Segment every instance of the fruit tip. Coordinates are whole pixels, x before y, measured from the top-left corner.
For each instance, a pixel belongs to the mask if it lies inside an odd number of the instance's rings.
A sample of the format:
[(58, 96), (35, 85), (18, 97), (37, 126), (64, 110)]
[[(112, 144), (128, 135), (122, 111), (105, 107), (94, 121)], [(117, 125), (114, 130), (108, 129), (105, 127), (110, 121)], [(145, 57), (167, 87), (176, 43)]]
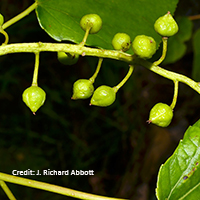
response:
[(76, 100), (77, 98), (73, 95), (71, 98), (72, 100)]
[(36, 115), (35, 111), (34, 113), (33, 111), (33, 115)]
[(152, 123), (152, 120), (148, 120), (146, 121), (148, 124)]

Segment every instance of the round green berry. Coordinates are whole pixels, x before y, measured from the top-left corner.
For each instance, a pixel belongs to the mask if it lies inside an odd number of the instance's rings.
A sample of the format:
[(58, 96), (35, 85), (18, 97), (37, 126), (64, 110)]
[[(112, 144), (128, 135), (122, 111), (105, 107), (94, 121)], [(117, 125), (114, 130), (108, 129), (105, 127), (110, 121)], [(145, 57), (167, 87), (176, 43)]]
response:
[(151, 110), (150, 112), (149, 119), (147, 122), (155, 124), (161, 127), (166, 127), (170, 124), (173, 117), (173, 111), (171, 107), (166, 104), (162, 103), (157, 103)]
[(89, 28), (91, 27), (90, 31), (89, 32), (89, 33), (94, 34), (98, 32), (99, 32), (99, 31), (102, 27), (102, 20), (99, 15), (95, 14), (88, 14), (84, 16), (83, 16), (80, 22), (80, 24), (81, 28), (85, 31)]
[(0, 14), (0, 26), (2, 26), (4, 22), (4, 18), (2, 14)]
[(87, 79), (80, 79), (76, 81), (73, 85), (73, 94), (72, 99), (76, 100), (77, 99), (86, 99), (90, 97), (93, 93), (94, 89), (94, 87), (91, 81)]
[(147, 59), (151, 58), (155, 53), (156, 51), (156, 43), (154, 39), (152, 37), (144, 35), (140, 35), (136, 36), (132, 44), (132, 47), (135, 54), (142, 58)]
[(116, 98), (116, 94), (115, 90), (111, 87), (103, 85), (99, 87), (95, 90), (90, 102), (90, 105), (94, 105), (102, 107), (105, 107), (110, 105), (114, 102)]
[(77, 63), (78, 59), (79, 59), (79, 55), (77, 54), (73, 54), (73, 55), (68, 53), (62, 52), (57, 52), (57, 57), (60, 63), (64, 64), (65, 65), (72, 65), (76, 63)]
[(155, 31), (159, 33), (161, 36), (165, 36), (168, 37), (172, 36), (178, 32), (178, 26), (176, 22), (170, 13), (169, 11), (168, 13), (161, 17), (157, 19), (154, 25), (154, 27)]
[(129, 50), (131, 45), (131, 41), (130, 36), (125, 33), (118, 33), (113, 37), (112, 44), (113, 48), (116, 50), (121, 50), (125, 52), (125, 51)]
[(44, 104), (46, 97), (46, 92), (45, 94), (44, 90), (37, 86), (32, 86), (28, 88), (23, 92), (22, 97), (24, 102), (30, 109), (33, 113), (34, 115), (36, 111)]

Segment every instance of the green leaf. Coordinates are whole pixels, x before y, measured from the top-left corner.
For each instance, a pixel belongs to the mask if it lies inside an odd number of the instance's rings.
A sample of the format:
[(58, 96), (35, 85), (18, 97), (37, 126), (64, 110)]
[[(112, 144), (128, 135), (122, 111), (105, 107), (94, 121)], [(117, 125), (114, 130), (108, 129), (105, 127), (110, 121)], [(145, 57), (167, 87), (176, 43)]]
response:
[(129, 34), (132, 40), (139, 34), (144, 34), (153, 37), (159, 45), (161, 38), (154, 30), (153, 25), (157, 18), (169, 12), (174, 13), (178, 0), (166, 0), (162, 1), (158, 0), (141, 0), (143, 1), (135, 0), (108, 0), (104, 1), (92, 0), (72, 0), (74, 1), (66, 0), (37, 0), (39, 5), (36, 10), (37, 17), (42, 28), (53, 38), (58, 41), (71, 41), (75, 43), (79, 43), (83, 40), (84, 33), (79, 24), (81, 18), (86, 14), (94, 13), (99, 15), (102, 19), (103, 23), (102, 29), (96, 34), (90, 34), (86, 44), (90, 46), (94, 46), (106, 49), (113, 49), (111, 42), (115, 34), (119, 32), (123, 32)]
[(187, 48), (186, 44), (184, 43), (187, 41), (191, 38), (192, 34), (192, 30), (193, 26), (192, 22), (186, 17), (178, 17), (176, 20), (178, 24), (179, 28), (179, 29), (178, 33), (174, 36), (169, 38), (168, 41), (168, 48), (166, 57), (163, 63), (164, 64), (174, 63), (175, 62), (180, 59), (185, 55)]
[(197, 81), (200, 81), (200, 29), (198, 29), (195, 33), (193, 39), (193, 48), (194, 52), (193, 63), (192, 78)]
[(166, 163), (162, 165), (159, 171), (158, 178), (156, 193), (158, 199), (161, 200), (183, 200), (181, 199), (188, 200), (199, 199), (200, 189), (200, 167), (199, 169), (200, 163), (200, 120), (193, 125), (189, 127), (185, 133), (183, 140), (181, 140), (177, 148), (174, 153), (166, 162)]

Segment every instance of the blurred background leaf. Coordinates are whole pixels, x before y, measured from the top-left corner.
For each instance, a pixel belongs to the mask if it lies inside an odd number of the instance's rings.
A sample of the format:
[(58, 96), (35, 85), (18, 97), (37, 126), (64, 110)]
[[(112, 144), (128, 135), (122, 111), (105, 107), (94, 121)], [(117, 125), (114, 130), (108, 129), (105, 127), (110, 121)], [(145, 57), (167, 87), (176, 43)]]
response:
[(200, 29), (198, 29), (195, 33), (193, 39), (194, 56), (193, 65), (192, 77), (195, 79), (193, 80), (200, 81), (200, 47), (199, 49), (200, 45)]

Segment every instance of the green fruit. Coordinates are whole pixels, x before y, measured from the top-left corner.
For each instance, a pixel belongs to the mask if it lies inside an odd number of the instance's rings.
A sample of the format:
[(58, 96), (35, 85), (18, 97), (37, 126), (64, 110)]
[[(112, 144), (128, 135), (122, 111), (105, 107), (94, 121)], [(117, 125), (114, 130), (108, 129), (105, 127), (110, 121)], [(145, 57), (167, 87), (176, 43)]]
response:
[(143, 35), (140, 35), (136, 36), (132, 44), (132, 47), (135, 54), (142, 58), (147, 59), (151, 58), (154, 54), (156, 51), (156, 44), (155, 40), (151, 37)]
[(82, 28), (85, 32), (90, 26), (91, 28), (90, 30), (89, 33), (94, 34), (98, 32), (99, 32), (99, 31), (102, 27), (102, 20), (99, 15), (95, 14), (88, 14), (84, 16), (83, 16), (80, 22), (81, 29)]
[(57, 52), (57, 57), (60, 63), (64, 64), (65, 65), (72, 65), (76, 63), (77, 63), (78, 59), (79, 59), (79, 55), (78, 54), (74, 54), (74, 55), (68, 53), (62, 52)]
[(157, 19), (154, 25), (154, 27), (155, 31), (159, 33), (161, 36), (165, 36), (168, 37), (172, 36), (178, 32), (178, 26), (176, 22), (170, 13), (169, 11), (168, 13), (161, 17)]
[(111, 105), (115, 100), (116, 98), (116, 94), (115, 90), (111, 87), (103, 85), (99, 87), (95, 90), (90, 102), (90, 105), (94, 105), (104, 107)]
[(121, 50), (125, 52), (125, 51), (129, 50), (129, 49), (131, 45), (131, 41), (130, 36), (125, 33), (118, 33), (113, 37), (112, 44), (114, 49), (117, 50)]
[(3, 15), (0, 14), (0, 26), (2, 26), (4, 22), (4, 18)]
[(173, 117), (173, 111), (171, 107), (166, 104), (162, 103), (158, 103), (151, 109), (148, 122), (151, 123), (155, 124), (161, 127), (166, 127), (170, 124)]
[(30, 109), (33, 113), (34, 115), (36, 111), (44, 104), (46, 97), (46, 92), (45, 94), (44, 90), (37, 86), (32, 86), (28, 88), (23, 92), (23, 93), (22, 97), (24, 102)]
[(93, 85), (91, 81), (86, 79), (80, 79), (76, 81), (73, 86), (73, 94), (72, 99), (86, 99), (90, 97), (93, 93), (94, 89)]

